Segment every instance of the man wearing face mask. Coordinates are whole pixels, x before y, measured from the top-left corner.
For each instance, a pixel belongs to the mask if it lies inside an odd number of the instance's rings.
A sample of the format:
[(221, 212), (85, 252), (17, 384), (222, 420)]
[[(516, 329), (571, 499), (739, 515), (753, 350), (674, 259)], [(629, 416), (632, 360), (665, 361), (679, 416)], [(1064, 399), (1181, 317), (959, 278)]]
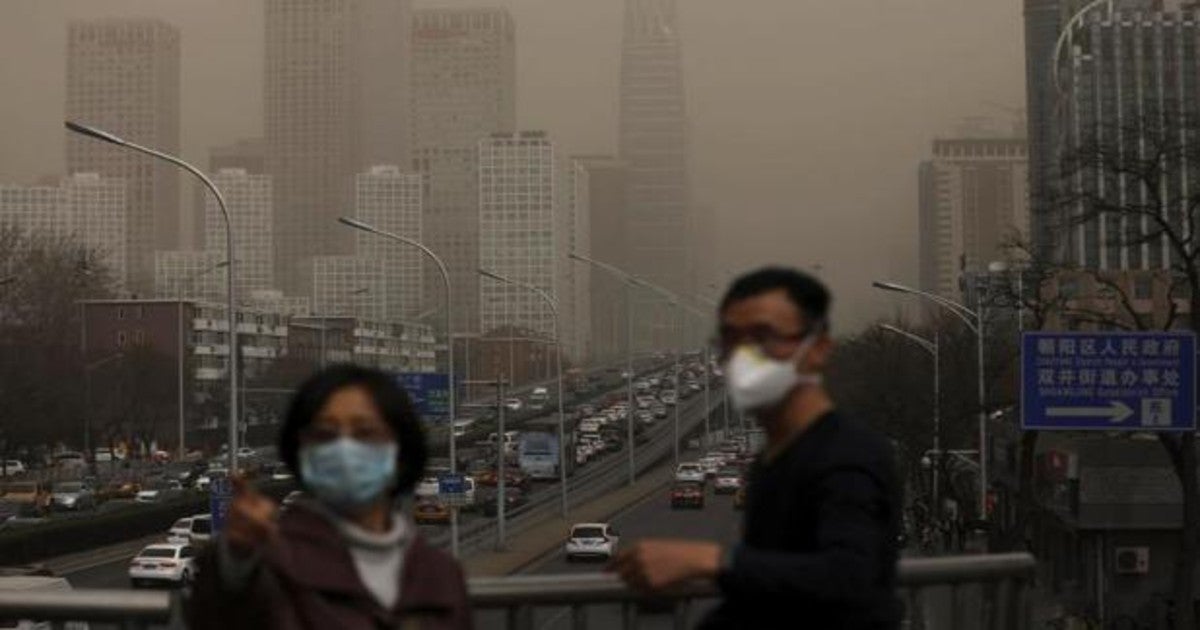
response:
[(833, 349), (828, 326), (829, 291), (816, 279), (792, 269), (763, 268), (736, 279), (720, 304), (718, 346), (731, 400), (739, 410), (754, 417), (768, 437), (749, 474), (741, 544), (726, 548), (711, 542), (645, 540), (619, 554), (610, 567), (633, 587), (651, 592), (693, 579), (715, 579), (724, 600), (702, 623), (701, 628), (834, 628), (844, 630), (879, 630), (899, 628), (901, 611), (894, 593), (901, 494), (889, 442), (838, 412), (821, 380)]
[(399, 506), (422, 474), (427, 453), (420, 422), (406, 394), (391, 375), (367, 368), (340, 364), (316, 374), (301, 386), (293, 399), (280, 436), (279, 456), (295, 473), (305, 496), (283, 510), (239, 477), (225, 528), (202, 558), (193, 596), (188, 606), (190, 627), (207, 630), (264, 629), (268, 630), (409, 628), (466, 630), (472, 623), (462, 570), (452, 558), (427, 543)]

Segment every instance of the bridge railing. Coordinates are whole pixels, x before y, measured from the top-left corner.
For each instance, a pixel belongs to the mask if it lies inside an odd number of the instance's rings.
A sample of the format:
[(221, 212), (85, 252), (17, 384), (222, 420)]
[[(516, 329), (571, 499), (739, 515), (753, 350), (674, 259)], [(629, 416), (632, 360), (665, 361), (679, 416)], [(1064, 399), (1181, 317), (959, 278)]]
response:
[[(494, 615), (479, 627), (519, 630), (545, 626), (547, 613), (559, 620), (568, 615), (568, 624), (575, 630), (587, 629), (592, 606), (617, 606), (621, 622), (592, 623), (597, 627), (637, 628), (640, 615), (672, 615), (675, 628), (690, 628), (698, 619), (698, 604), (718, 598), (714, 584), (705, 582), (692, 584), (649, 598), (634, 592), (612, 574), (590, 573), (583, 574), (515, 576), (471, 579), (468, 584), (472, 606), (480, 616)], [(1029, 585), (1035, 570), (1035, 557), (1026, 553), (1013, 553), (902, 559), (898, 568), (898, 585), (908, 605), (908, 629), (935, 628), (1021, 630), (1030, 627)], [(0, 621), (27, 619), (52, 622), (59, 628), (62, 622), (105, 622), (131, 629), (164, 623), (177, 616), (174, 599), (167, 591), (77, 590), (48, 592), (0, 591)], [(540, 624), (535, 625), (539, 608), (544, 613)]]

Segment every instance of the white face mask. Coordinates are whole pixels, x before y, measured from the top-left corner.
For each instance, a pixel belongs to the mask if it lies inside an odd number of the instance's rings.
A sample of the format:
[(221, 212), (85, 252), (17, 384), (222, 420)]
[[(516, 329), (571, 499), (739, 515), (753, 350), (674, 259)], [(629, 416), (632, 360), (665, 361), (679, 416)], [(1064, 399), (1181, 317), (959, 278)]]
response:
[(724, 370), (727, 376), (730, 396), (734, 407), (740, 412), (749, 413), (779, 404), (796, 386), (803, 384), (819, 384), (822, 377), (818, 374), (801, 375), (796, 370), (796, 363), (808, 352), (818, 336), (811, 333), (800, 345), (789, 359), (779, 360), (766, 356), (760, 348), (754, 345), (742, 345), (737, 347), (726, 363)]

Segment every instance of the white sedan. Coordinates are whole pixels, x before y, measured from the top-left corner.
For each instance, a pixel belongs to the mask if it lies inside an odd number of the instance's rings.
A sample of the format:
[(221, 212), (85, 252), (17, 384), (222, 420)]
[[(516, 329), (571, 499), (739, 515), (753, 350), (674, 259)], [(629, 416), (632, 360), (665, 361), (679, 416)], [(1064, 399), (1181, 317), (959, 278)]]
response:
[(704, 468), (698, 463), (690, 462), (688, 463), (681, 463), (677, 468), (675, 474), (675, 482), (694, 482), (704, 484), (707, 478)]
[(129, 577), (134, 587), (152, 583), (169, 583), (182, 586), (191, 582), (196, 573), (195, 560), (196, 548), (188, 543), (168, 543), (152, 544), (144, 548), (137, 556), (132, 559), (129, 568)]
[(591, 558), (610, 559), (616, 554), (619, 538), (617, 532), (608, 523), (580, 523), (573, 526), (566, 542), (564, 552), (568, 561), (584, 558)]

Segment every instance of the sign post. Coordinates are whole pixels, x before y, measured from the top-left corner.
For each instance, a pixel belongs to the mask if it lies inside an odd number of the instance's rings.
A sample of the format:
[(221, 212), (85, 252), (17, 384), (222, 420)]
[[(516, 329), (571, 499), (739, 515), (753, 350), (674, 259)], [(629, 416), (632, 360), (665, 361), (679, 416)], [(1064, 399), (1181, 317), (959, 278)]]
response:
[(398, 377), (401, 385), (406, 390), (419, 414), (426, 420), (439, 419), (445, 419), (449, 417), (449, 375), (442, 373), (400, 373)]
[(1027, 430), (1194, 431), (1196, 426), (1196, 346), (1194, 333), (1180, 331), (1146, 332), (1040, 332), (1023, 333), (1021, 388), (1022, 428)]
[(216, 477), (211, 479), (209, 487), (211, 523), (213, 535), (219, 534), (223, 529), (224, 522), (226, 521), (233, 496), (233, 486), (231, 480), (227, 477)]

